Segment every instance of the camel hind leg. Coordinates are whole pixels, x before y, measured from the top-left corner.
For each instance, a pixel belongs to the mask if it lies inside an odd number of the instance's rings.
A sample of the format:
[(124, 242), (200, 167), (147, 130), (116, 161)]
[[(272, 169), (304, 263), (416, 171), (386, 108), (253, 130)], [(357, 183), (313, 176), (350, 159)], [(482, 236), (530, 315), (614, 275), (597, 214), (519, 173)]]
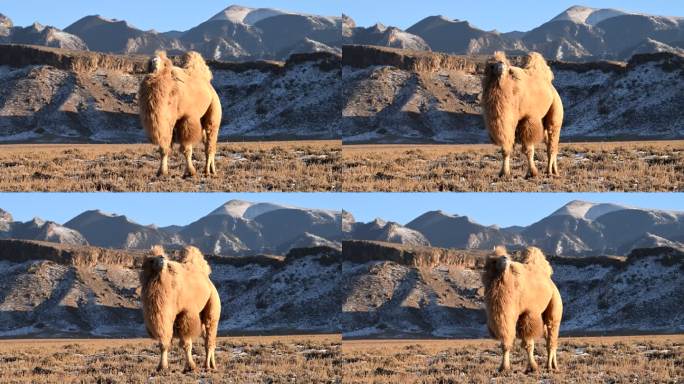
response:
[(557, 160), (559, 145), (560, 134), (564, 113), (561, 98), (555, 90), (554, 101), (543, 122), (546, 133), (547, 155), (547, 172), (549, 175), (558, 176), (559, 174)]
[(521, 143), (523, 152), (526, 156), (528, 163), (528, 172), (526, 178), (535, 178), (538, 174), (538, 170), (536, 166), (534, 158), (535, 144), (541, 142), (544, 137), (544, 127), (541, 119), (537, 120), (535, 119), (527, 118), (520, 121), (516, 127), (516, 131), (518, 139)]
[(201, 322), (199, 314), (195, 313), (181, 312), (183, 313), (178, 314), (174, 323), (174, 334), (178, 336), (181, 348), (184, 350), (186, 358), (186, 364), (184, 372), (194, 371), (196, 369), (196, 365), (192, 357), (192, 338), (200, 335), (201, 331)]
[(216, 360), (215, 356), (216, 340), (221, 308), (219, 295), (214, 286), (214, 288), (209, 300), (202, 311), (200, 315), (204, 332), (206, 358), (205, 363), (205, 367), (207, 370), (212, 369), (216, 369)]
[(203, 139), (205, 147), (206, 162), (205, 163), (205, 173), (207, 176), (216, 174), (215, 158), (219, 129), (220, 129), (222, 114), (222, 110), (219, 97), (215, 93), (212, 103), (202, 119), (203, 135)]
[(542, 315), (544, 323), (546, 340), (547, 354), (547, 370), (558, 370), (557, 353), (557, 347), (563, 307), (561, 298), (558, 289), (554, 286), (555, 291), (553, 293), (551, 301)]
[(192, 156), (193, 148), (193, 144), (197, 143), (201, 140), (202, 128), (200, 120), (192, 118), (184, 118), (179, 120), (176, 126), (177, 138), (182, 152), (186, 160), (186, 171), (183, 177), (192, 177), (196, 175), (196, 170), (193, 164)]
[(528, 366), (525, 372), (537, 372), (538, 366), (534, 357), (534, 342), (535, 338), (540, 337), (543, 333), (543, 325), (542, 318), (539, 314), (535, 315), (527, 312), (521, 315), (517, 323), (517, 335), (522, 339), (522, 347), (526, 350), (528, 358)]

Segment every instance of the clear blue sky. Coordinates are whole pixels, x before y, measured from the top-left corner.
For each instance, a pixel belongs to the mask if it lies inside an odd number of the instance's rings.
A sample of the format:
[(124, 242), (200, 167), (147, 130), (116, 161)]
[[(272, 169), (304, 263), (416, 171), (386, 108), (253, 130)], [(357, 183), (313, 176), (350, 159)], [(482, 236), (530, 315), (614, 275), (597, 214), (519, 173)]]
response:
[(684, 193), (477, 193), (245, 193), (85, 193), (1, 193), (0, 198), (0, 207), (10, 212), (16, 220), (27, 221), (35, 216), (63, 223), (85, 210), (98, 209), (112, 213), (124, 214), (138, 223), (164, 226), (174, 224), (185, 225), (201, 217), (231, 199), (239, 199), (258, 202), (271, 202), (306, 207), (338, 210), (345, 209), (351, 212), (357, 220), (366, 222), (378, 217), (404, 224), (426, 211), (441, 210), (454, 214), (467, 215), (483, 225), (498, 224), (502, 226), (519, 225), (528, 225), (546, 216), (570, 201), (576, 199), (597, 202), (607, 202), (649, 208), (684, 211)]
[(444, 15), (448, 17), (470, 21), (473, 25), (486, 30), (496, 29), (501, 31), (528, 30), (547, 21), (570, 6), (578, 4), (599, 8), (610, 7), (646, 13), (675, 16), (684, 16), (684, 0), (557, 0), (551, 1), (529, 0), (499, 0), (477, 1), (453, 0), (262, 0), (241, 0), (233, 2), (226, 2), (211, 0), (124, 0), (110, 1), (72, 0), (57, 2), (58, 6), (49, 6), (56, 3), (45, 0), (0, 0), (0, 13), (4, 13), (14, 20), (17, 25), (27, 25), (35, 21), (63, 28), (85, 15), (96, 14), (111, 18), (124, 19), (141, 29), (172, 30), (185, 30), (202, 22), (229, 5), (236, 3), (247, 6), (277, 8), (300, 12), (333, 16), (344, 12), (356, 20), (358, 25), (369, 26), (379, 21), (388, 25), (395, 25), (405, 29), (421, 19), (431, 15)]
[(16, 25), (25, 26), (37, 21), (43, 24), (64, 28), (84, 16), (98, 14), (104, 17), (125, 20), (137, 27), (144, 30), (154, 29), (158, 31), (179, 30), (187, 30), (205, 21), (230, 5), (236, 4), (258, 8), (273, 8), (329, 16), (341, 16), (343, 0), (242, 0), (228, 1), (204, 0), (73, 0), (59, 1), (37, 0), (0, 0), (0, 12), (11, 18)]

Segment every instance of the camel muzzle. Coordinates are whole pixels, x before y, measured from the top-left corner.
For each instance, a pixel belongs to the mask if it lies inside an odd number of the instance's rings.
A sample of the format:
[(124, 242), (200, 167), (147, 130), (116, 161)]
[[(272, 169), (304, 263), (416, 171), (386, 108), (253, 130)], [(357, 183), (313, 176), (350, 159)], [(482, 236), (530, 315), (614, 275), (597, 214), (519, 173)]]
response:
[(155, 258), (152, 263), (152, 268), (155, 272), (159, 272), (165, 268), (167, 262), (165, 257), (160, 257)]
[(496, 268), (499, 273), (504, 272), (508, 267), (510, 263), (510, 259), (506, 256), (504, 256), (499, 258), (496, 262)]

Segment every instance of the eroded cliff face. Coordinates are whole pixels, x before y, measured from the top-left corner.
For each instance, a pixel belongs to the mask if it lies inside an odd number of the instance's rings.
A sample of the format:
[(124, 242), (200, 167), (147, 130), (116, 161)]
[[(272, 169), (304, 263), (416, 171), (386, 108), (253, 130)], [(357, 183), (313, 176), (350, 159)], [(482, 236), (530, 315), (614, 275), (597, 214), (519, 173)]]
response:
[[(140, 82), (148, 69), (148, 56), (117, 55), (21, 45), (0, 45), (0, 82), (4, 90), (0, 95), (0, 142), (91, 142), (124, 143), (145, 142), (146, 138), (138, 118), (137, 94)], [(220, 138), (224, 140), (237, 139), (338, 139), (340, 135), (340, 55), (324, 52), (292, 54), (286, 62), (264, 61), (235, 63), (211, 61), (207, 62), (214, 72), (214, 85), (222, 100), (224, 116)]]
[[(445, 251), (437, 248), (411, 247), (388, 243), (357, 241), (344, 243), (344, 262), (342, 270), (348, 283), (344, 290), (342, 328), (345, 337), (488, 337), (483, 299), (484, 289), (481, 282), (482, 266), (486, 253), (482, 251), (449, 250), (455, 257), (433, 257)], [(552, 278), (561, 291), (564, 307), (561, 334), (613, 333), (630, 332), (674, 333), (682, 331), (682, 298), (675, 293), (684, 289), (684, 281), (679, 277), (684, 269), (684, 253), (671, 248), (662, 247), (636, 250), (624, 257), (548, 257), (554, 271)]]
[[(487, 143), (488, 138), (481, 115), (481, 84), (486, 56), (459, 56), (437, 53), (365, 46), (344, 46), (343, 51), (343, 141), (350, 143), (432, 143)], [(684, 84), (681, 80), (684, 69), (684, 57), (669, 53), (635, 54), (628, 63), (602, 62), (572, 63), (556, 61), (549, 62), (555, 76), (554, 84), (561, 95), (565, 109), (565, 117), (561, 140), (674, 139), (684, 137), (684, 114), (679, 107), (684, 101)], [(523, 57), (510, 57), (513, 65), (523, 65)]]
[[(84, 246), (69, 246), (34, 241), (0, 240), (0, 336), (63, 337), (95, 336), (104, 337), (133, 337), (146, 336), (139, 301), (140, 286), (138, 277), (144, 253)], [(270, 331), (293, 332), (339, 332), (342, 291), (340, 252), (332, 248), (313, 247), (294, 250), (285, 256), (256, 255), (241, 257), (207, 257), (212, 270), (211, 278), (219, 291), (222, 302), (222, 315), (219, 327), (220, 332), (259, 332)], [(172, 259), (179, 257), (175, 252), (168, 250)]]

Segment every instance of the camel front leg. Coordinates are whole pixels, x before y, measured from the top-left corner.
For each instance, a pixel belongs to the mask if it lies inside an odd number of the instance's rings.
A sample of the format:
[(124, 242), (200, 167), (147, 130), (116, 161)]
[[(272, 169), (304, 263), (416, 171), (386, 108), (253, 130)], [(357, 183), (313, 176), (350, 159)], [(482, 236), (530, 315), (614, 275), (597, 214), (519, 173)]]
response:
[(558, 148), (558, 143), (554, 144), (551, 140), (547, 144), (547, 172), (549, 176), (558, 176), (559, 174), (557, 162)]
[(501, 345), (502, 351), (502, 360), (499, 369), (500, 372), (509, 371), (511, 367), (510, 366), (510, 351), (512, 348), (512, 342), (508, 342), (502, 341)]
[(205, 144), (206, 161), (205, 164), (205, 175), (209, 176), (210, 175), (215, 175), (216, 173), (215, 159), (216, 149), (216, 143), (206, 139)]
[(192, 153), (193, 155), (193, 149), (191, 144), (182, 144), (181, 149), (186, 160), (186, 171), (183, 177), (193, 177), (197, 174), (193, 163)]
[(160, 340), (159, 344), (160, 352), (160, 360), (157, 369), (157, 371), (164, 371), (168, 369), (168, 351), (170, 347), (171, 342), (170, 338), (166, 340)]
[(159, 151), (161, 158), (160, 166), (157, 175), (159, 177), (168, 175), (168, 161), (170, 150), (170, 146), (160, 146)]
[(501, 178), (510, 178), (511, 174), (510, 167), (510, 159), (512, 151), (512, 145), (510, 146), (506, 146), (502, 147), (502, 155), (503, 159), (502, 168), (499, 174), (500, 179)]
[(522, 344), (523, 348), (526, 350), (528, 358), (528, 366), (525, 373), (535, 372), (539, 369), (535, 359), (534, 354), (534, 338), (529, 338), (527, 339), (523, 339)]
[(188, 337), (184, 337), (180, 339), (181, 345), (185, 353), (186, 361), (186, 365), (184, 369), (184, 373), (190, 372), (196, 370), (196, 365), (193, 359), (192, 354), (192, 339)]
[(528, 162), (528, 169), (527, 178), (533, 178), (538, 175), (538, 171), (535, 163), (534, 156), (534, 144), (527, 144), (523, 143), (522, 146)]
[(547, 370), (558, 370), (557, 355), (557, 343), (559, 332), (559, 324), (550, 324), (547, 328), (546, 336), (547, 358)]

